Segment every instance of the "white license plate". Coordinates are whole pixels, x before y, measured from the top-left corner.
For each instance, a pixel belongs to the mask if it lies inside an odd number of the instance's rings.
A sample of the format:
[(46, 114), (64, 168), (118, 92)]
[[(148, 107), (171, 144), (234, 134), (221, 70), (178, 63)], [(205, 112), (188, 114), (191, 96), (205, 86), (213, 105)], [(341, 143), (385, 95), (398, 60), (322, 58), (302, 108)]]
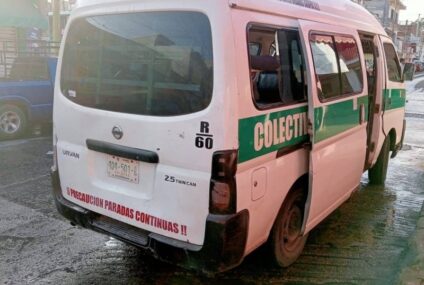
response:
[(115, 178), (127, 181), (132, 183), (139, 184), (139, 162), (133, 160), (115, 156), (108, 155), (107, 165), (107, 169), (109, 177)]

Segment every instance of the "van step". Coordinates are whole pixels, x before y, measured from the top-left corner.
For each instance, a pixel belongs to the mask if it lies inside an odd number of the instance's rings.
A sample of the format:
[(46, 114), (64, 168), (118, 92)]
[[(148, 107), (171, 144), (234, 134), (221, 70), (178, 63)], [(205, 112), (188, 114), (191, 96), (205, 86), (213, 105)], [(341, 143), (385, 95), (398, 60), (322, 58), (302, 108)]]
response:
[(99, 229), (109, 233), (117, 237), (133, 243), (140, 246), (148, 246), (149, 237), (148, 239), (149, 232), (124, 223), (118, 221), (104, 216), (100, 216), (92, 222), (92, 226)]

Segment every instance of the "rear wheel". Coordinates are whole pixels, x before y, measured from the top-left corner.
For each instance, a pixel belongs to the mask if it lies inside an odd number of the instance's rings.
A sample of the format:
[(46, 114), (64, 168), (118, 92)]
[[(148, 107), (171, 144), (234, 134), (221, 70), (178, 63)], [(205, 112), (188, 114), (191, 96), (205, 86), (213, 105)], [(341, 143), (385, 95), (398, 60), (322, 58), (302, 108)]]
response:
[(373, 167), (369, 169), (368, 173), (370, 184), (377, 185), (384, 185), (386, 179), (389, 159), (390, 151), (390, 139), (388, 136), (385, 140), (383, 145), (376, 163)]
[(271, 235), (271, 246), (273, 250), (273, 255), (276, 263), (282, 267), (287, 267), (296, 261), (301, 254), (305, 245), (308, 235), (301, 235), (301, 232), (304, 214), (305, 198), (302, 189), (297, 190), (289, 193), (281, 208), (274, 225)]
[(18, 138), (24, 134), (26, 130), (27, 126), (27, 121), (26, 117), (24, 113), (20, 108), (13, 105), (5, 105), (0, 108), (0, 139), (14, 139)]

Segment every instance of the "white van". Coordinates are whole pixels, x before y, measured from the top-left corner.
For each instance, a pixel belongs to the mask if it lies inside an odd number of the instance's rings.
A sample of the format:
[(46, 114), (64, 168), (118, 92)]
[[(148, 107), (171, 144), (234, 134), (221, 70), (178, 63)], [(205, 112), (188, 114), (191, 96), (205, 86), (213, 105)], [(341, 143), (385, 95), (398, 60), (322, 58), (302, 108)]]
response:
[(268, 241), (275, 261), (283, 267), (290, 265), (299, 257), (311, 230), (352, 195), (359, 187), (362, 174), (368, 170), (371, 183), (384, 183), (390, 151), (393, 157), (401, 147), (405, 128), (404, 117), (405, 94), (404, 79), (394, 46), (376, 19), (360, 6), (349, 1), (331, 0), (186, 0), (182, 1), (168, 0), (89, 0), (83, 2), (71, 15), (60, 54), (54, 104), (54, 131), (55, 161), (52, 173), (55, 199), (59, 212), (73, 223), (108, 235), (151, 251), (160, 258), (191, 268), (214, 272), (227, 270), (240, 264), (247, 255)]

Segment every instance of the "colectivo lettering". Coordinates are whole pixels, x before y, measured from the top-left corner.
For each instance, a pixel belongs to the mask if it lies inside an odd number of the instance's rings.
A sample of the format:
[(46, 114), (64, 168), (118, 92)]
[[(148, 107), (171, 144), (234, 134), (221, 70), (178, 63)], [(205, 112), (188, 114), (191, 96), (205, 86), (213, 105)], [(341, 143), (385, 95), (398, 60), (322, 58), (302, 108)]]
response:
[(265, 148), (269, 148), (285, 143), (289, 142), (294, 139), (307, 135), (307, 114), (308, 113), (304, 112), (273, 119), (272, 120), (268, 119), (263, 122), (259, 122), (255, 124), (254, 131), (254, 147), (255, 151), (260, 151)]
[(108, 211), (149, 226), (169, 232), (182, 235), (183, 236), (187, 236), (187, 226), (178, 224), (178, 223), (159, 218), (141, 211), (136, 210), (125, 206), (118, 203), (97, 197), (89, 194), (83, 193), (67, 186), (66, 194), (70, 197), (89, 205), (104, 209)]

